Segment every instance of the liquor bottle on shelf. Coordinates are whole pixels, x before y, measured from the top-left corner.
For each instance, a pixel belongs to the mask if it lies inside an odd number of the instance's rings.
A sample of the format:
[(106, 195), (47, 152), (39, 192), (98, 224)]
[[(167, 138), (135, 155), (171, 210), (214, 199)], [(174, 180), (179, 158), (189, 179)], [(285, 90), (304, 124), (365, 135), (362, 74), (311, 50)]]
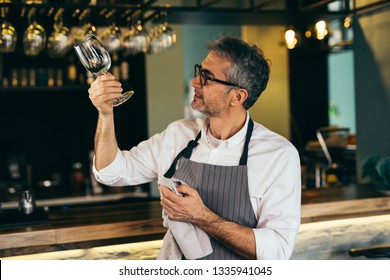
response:
[(24, 88), (28, 86), (28, 73), (26, 68), (23, 68), (19, 69), (20, 82), (20, 86)]
[(82, 71), (80, 71), (78, 77), (78, 84), (80, 85), (84, 85), (86, 82), (86, 73), (85, 73)]
[(86, 69), (86, 74), (87, 78), (86, 81), (89, 86), (92, 82), (93, 82), (95, 78), (93, 74), (87, 70)]
[(54, 69), (50, 68), (48, 70), (48, 75), (47, 86), (49, 87), (53, 87), (55, 84)]
[(116, 79), (120, 80), (121, 78), (120, 68), (118, 63), (119, 59), (118, 55), (116, 52), (112, 54), (112, 65), (111, 69), (112, 73)]
[(1, 82), (2, 88), (8, 88), (9, 86), (9, 81), (7, 77), (3, 77)]
[(33, 68), (29, 70), (29, 84), (31, 87), (35, 87), (36, 85), (36, 70), (37, 69)]
[(120, 65), (120, 69), (121, 81), (128, 83), (129, 81), (129, 65), (126, 59), (123, 59)]
[(75, 61), (74, 57), (72, 54), (69, 58), (69, 62), (67, 70), (67, 78), (69, 83), (72, 84), (76, 84), (77, 82), (78, 73), (76, 65), (74, 61)]
[(17, 87), (19, 84), (18, 70), (16, 69), (12, 69), (11, 79), (11, 83), (12, 87)]
[(57, 68), (59, 69), (56, 69), (56, 86), (60, 87), (63, 86), (63, 70), (61, 68)]
[(73, 194), (77, 196), (84, 195), (86, 192), (86, 178), (83, 170), (83, 166), (81, 162), (74, 162), (72, 166), (72, 170), (71, 174), (70, 183), (72, 191)]
[(12, 142), (7, 145), (7, 151), (5, 155), (6, 169), (6, 179), (8, 183), (8, 188), (10, 193), (15, 193), (21, 190), (26, 185), (27, 181), (27, 173), (25, 155), (17, 142)]

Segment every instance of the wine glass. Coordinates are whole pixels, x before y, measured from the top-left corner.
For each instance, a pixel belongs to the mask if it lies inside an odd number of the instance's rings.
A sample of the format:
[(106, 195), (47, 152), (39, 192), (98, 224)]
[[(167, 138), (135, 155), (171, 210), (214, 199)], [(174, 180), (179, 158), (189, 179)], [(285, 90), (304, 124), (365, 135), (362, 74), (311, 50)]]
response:
[(102, 34), (101, 33), (100, 39), (103, 45), (108, 51), (110, 53), (118, 52), (120, 50), (121, 46), (121, 32), (118, 26), (116, 25), (115, 20), (115, 14), (116, 10), (111, 10), (106, 16), (107, 22), (110, 22), (107, 27)]
[(162, 43), (161, 37), (160, 37), (163, 31), (161, 27), (160, 19), (158, 15), (156, 15), (153, 21), (153, 25), (149, 32), (150, 36), (150, 42), (148, 50), (148, 53), (153, 54), (157, 54), (162, 52), (164, 47)]
[(176, 42), (176, 33), (168, 24), (167, 18), (167, 14), (165, 12), (165, 19), (162, 26), (163, 32), (161, 35), (162, 40), (164, 45), (166, 49), (173, 47), (173, 46)]
[(146, 53), (149, 48), (150, 40), (149, 34), (148, 33), (144, 28), (142, 25), (141, 19), (140, 21), (138, 18), (135, 28), (135, 32), (133, 40), (134, 40), (135, 48), (136, 51)]
[(128, 29), (123, 35), (123, 36), (121, 39), (121, 44), (123, 47), (123, 54), (126, 56), (132, 55), (136, 55), (137, 54), (137, 50), (135, 48), (135, 43), (134, 39), (135, 33), (135, 27), (133, 21), (132, 23), (133, 19), (130, 17), (129, 17), (125, 20), (127, 21)]
[[(100, 41), (93, 35), (88, 35), (81, 41), (74, 46), (74, 48), (80, 60), (86, 69), (92, 73), (96, 75), (102, 75), (107, 74), (110, 68), (111, 64), (111, 58), (109, 53), (104, 47)], [(117, 106), (127, 101), (134, 93), (134, 91), (128, 91), (124, 93), (119, 97), (114, 99), (113, 106)]]
[(54, 18), (54, 30), (50, 36), (48, 40), (47, 48), (49, 53), (50, 57), (63, 57), (66, 52), (71, 48), (72, 43), (72, 39), (70, 35), (70, 31), (68, 27), (64, 26), (63, 21), (63, 14), (64, 8), (59, 9)]
[(46, 32), (44, 28), (36, 21), (35, 16), (36, 12), (36, 8), (31, 8), (28, 17), (29, 25), (24, 33), (23, 37), (24, 49), (25, 55), (34, 56), (38, 55), (42, 51), (43, 51), (46, 45)]
[(74, 41), (77, 43), (83, 40), (85, 36), (90, 35), (96, 35), (97, 30), (96, 29), (96, 28), (92, 23), (90, 19), (91, 13), (90, 9), (85, 9), (81, 14), (78, 19), (79, 19), (79, 22), (80, 28), (76, 29), (76, 30), (73, 35)]
[(12, 52), (15, 50), (17, 41), (17, 33), (13, 25), (6, 20), (6, 13), (8, 12), (8, 8), (4, 7), (1, 7), (1, 15), (2, 21), (0, 25), (0, 52), (3, 53), (7, 53)]

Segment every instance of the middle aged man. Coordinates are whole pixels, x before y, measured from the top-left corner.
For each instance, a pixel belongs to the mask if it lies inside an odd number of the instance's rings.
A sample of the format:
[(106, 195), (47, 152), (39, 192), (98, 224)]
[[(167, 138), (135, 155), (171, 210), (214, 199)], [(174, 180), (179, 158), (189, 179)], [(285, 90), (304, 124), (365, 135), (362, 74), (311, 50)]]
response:
[[(300, 192), (301, 188), (299, 155), (293, 145), (284, 138), (252, 120), (248, 111), (266, 87), (269, 76), (269, 65), (260, 49), (232, 36), (225, 35), (207, 45), (209, 53), (200, 65), (195, 65), (195, 76), (192, 81), (195, 94), (191, 107), (205, 115), (204, 119), (190, 119), (173, 122), (166, 129), (128, 151), (121, 151), (118, 147), (115, 135), (114, 116), (112, 104), (113, 98), (119, 97), (122, 91), (121, 84), (110, 74), (98, 77), (91, 85), (89, 92), (90, 98), (99, 113), (98, 122), (95, 138), (95, 153), (94, 170), (97, 180), (110, 186), (135, 185), (158, 179), (161, 183), (161, 204), (169, 220), (185, 222), (206, 234), (212, 250), (198, 259), (287, 259), (291, 256), (300, 221)], [(196, 243), (189, 236), (182, 241), (169, 227), (159, 258), (170, 259), (184, 259), (189, 257), (172, 249), (179, 246), (179, 250)], [(173, 182), (179, 182), (174, 193)]]

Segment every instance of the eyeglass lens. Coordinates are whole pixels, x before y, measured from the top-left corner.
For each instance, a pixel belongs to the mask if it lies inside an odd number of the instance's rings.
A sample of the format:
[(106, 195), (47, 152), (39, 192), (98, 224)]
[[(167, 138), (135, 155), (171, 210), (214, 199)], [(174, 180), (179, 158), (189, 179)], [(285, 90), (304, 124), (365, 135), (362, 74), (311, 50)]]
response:
[(205, 73), (204, 73), (199, 65), (195, 65), (195, 72), (194, 74), (196, 78), (199, 74), (200, 83), (203, 87), (206, 83), (206, 77)]

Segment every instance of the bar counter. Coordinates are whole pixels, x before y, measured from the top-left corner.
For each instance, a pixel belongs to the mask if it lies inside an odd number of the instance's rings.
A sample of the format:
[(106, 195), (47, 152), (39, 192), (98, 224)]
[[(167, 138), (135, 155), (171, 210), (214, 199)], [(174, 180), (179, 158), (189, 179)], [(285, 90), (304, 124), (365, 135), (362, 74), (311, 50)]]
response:
[(117, 204), (84, 206), (75, 206), (67, 208), (58, 208), (47, 211), (48, 222), (44, 223), (4, 228), (0, 230), (0, 257), (35, 253), (77, 248), (87, 248), (87, 247), (143, 240), (150, 240), (161, 238), (166, 230), (162, 225), (161, 208), (159, 201), (149, 201), (145, 202), (133, 202)]
[[(140, 202), (132, 202), (111, 203), (107, 205), (97, 205), (48, 208), (47, 215), (48, 219), (47, 223), (35, 224), (0, 229), (0, 258), (5, 257), (49, 252), (72, 249), (89, 248), (99, 246), (128, 243), (161, 239), (166, 231), (162, 224), (160, 200), (147, 200)], [(312, 190), (302, 190), (302, 197), (301, 218), (302, 224), (308, 224), (313, 222), (337, 220), (350, 218), (367, 217), (390, 214), (390, 197), (376, 192), (369, 186), (352, 186)]]

